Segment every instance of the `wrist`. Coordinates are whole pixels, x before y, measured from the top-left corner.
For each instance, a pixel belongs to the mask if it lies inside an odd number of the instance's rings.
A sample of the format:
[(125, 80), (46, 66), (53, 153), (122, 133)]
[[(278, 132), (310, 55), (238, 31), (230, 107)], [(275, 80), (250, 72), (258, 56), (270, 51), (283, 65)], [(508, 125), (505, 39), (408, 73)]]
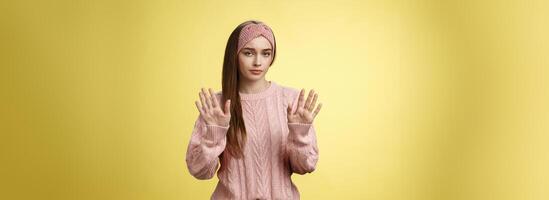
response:
[(229, 128), (229, 125), (225, 125), (213, 124), (205, 124), (208, 126), (222, 128)]

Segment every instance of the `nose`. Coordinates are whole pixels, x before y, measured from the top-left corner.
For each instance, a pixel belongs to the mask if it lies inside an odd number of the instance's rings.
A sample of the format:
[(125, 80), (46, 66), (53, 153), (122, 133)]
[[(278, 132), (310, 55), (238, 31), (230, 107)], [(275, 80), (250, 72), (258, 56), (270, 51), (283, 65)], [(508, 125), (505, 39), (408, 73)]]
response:
[(253, 65), (258, 67), (261, 66), (261, 56), (257, 55), (256, 55), (254, 60)]

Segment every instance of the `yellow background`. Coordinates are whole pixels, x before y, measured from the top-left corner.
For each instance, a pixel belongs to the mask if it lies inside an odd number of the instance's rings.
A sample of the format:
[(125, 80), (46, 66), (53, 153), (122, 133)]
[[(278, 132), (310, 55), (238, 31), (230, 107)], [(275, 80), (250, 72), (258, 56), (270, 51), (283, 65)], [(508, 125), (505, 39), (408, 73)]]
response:
[(521, 1), (297, 1), (50, 1), (9, 0), (1, 2), (0, 141), (0, 199), (208, 199), (218, 180), (198, 181), (188, 173), (185, 163), (185, 153), (194, 122), (198, 114), (194, 105), (200, 87), (220, 89), (222, 59), (227, 38), (236, 25), (248, 19), (258, 19), (273, 27), (278, 45), (277, 59), (266, 78), (291, 87), (317, 90), (324, 107), (315, 122), (320, 150), (320, 158), (315, 173), (292, 176), (304, 199), (394, 199), (409, 200), (444, 199), (483, 200), (549, 199), (549, 93), (548, 89), (549, 3), (543, 0)]

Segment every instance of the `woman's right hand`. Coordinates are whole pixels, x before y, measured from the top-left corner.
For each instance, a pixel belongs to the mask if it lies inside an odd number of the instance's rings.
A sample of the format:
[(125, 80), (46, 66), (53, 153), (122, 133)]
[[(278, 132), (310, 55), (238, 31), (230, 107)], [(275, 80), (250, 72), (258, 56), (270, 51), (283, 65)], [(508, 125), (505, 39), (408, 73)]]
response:
[(229, 126), (231, 116), (230, 109), (230, 99), (225, 102), (223, 109), (221, 107), (212, 89), (209, 87), (209, 94), (203, 87), (199, 93), (200, 101), (201, 102), (195, 101), (196, 106), (207, 125), (215, 125), (225, 127)]

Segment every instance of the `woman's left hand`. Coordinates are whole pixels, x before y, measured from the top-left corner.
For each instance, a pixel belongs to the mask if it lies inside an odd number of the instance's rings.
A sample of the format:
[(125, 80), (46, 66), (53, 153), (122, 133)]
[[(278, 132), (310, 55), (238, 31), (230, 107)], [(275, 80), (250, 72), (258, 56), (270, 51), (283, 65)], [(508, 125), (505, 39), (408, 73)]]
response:
[(314, 90), (311, 90), (306, 100), (304, 100), (305, 91), (306, 90), (302, 89), (299, 95), (298, 104), (296, 109), (292, 112), (293, 105), (289, 104), (287, 111), (288, 123), (293, 123), (312, 124), (314, 119), (319, 112), (322, 106), (322, 103), (319, 103), (317, 107), (316, 102), (318, 97), (318, 93), (315, 93)]

